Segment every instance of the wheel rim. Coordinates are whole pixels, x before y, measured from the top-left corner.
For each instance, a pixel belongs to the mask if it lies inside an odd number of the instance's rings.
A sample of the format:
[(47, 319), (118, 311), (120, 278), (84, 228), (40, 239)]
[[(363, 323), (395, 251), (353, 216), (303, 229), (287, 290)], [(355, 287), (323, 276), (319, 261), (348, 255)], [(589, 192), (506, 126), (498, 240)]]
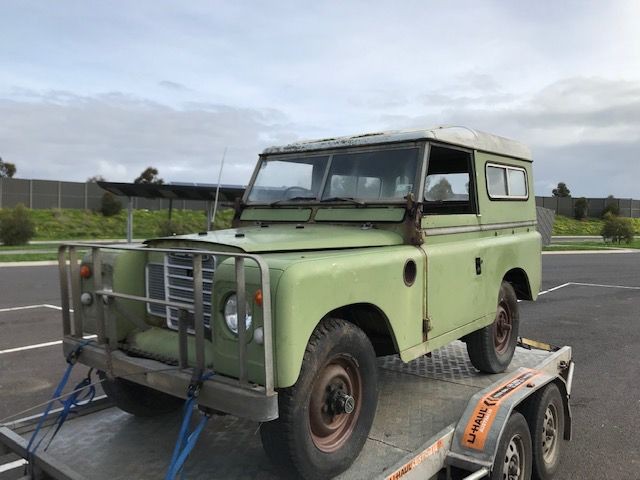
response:
[(512, 329), (512, 318), (510, 310), (503, 300), (501, 301), (498, 306), (495, 323), (494, 334), (494, 343), (496, 351), (501, 354), (507, 351), (509, 347)]
[(542, 445), (543, 459), (547, 465), (554, 463), (558, 453), (558, 413), (555, 405), (550, 403), (547, 407), (545, 412), (542, 430)]
[(313, 442), (318, 449), (326, 453), (335, 452), (350, 438), (358, 419), (360, 413), (362, 400), (362, 381), (358, 365), (353, 357), (343, 355), (334, 358), (325, 364), (316, 378), (311, 394), (309, 409), (309, 417), (311, 437)]
[(520, 435), (514, 435), (511, 439), (507, 448), (501, 478), (504, 480), (520, 480), (524, 478), (525, 472), (525, 450), (524, 443)]

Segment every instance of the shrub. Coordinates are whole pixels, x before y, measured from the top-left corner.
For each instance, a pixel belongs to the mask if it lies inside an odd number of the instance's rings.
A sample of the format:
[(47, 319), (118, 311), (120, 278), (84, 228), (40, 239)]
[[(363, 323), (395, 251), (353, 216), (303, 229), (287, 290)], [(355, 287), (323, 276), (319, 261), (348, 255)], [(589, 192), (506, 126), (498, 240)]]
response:
[(2, 212), (0, 216), (0, 240), (5, 245), (23, 245), (28, 243), (35, 235), (35, 225), (28, 210), (24, 205), (20, 204), (13, 209), (8, 209)]
[(610, 213), (605, 215), (605, 221), (601, 233), (604, 240), (619, 244), (623, 241), (630, 243), (634, 237), (633, 225), (630, 219), (622, 217), (618, 217)]
[(116, 215), (122, 210), (122, 205), (120, 201), (110, 192), (106, 192), (103, 196), (101, 202), (101, 212), (103, 216), (108, 217)]
[(609, 195), (604, 209), (602, 215), (603, 218), (605, 218), (607, 214), (611, 214), (617, 216), (620, 214), (620, 210), (618, 202), (613, 196), (614, 195)]
[(574, 206), (574, 219), (581, 220), (587, 217), (588, 211), (588, 202), (585, 197), (581, 197), (576, 200)]
[(163, 236), (181, 235), (185, 234), (190, 233), (189, 229), (182, 221), (178, 220), (165, 220), (159, 224), (157, 231), (158, 236)]

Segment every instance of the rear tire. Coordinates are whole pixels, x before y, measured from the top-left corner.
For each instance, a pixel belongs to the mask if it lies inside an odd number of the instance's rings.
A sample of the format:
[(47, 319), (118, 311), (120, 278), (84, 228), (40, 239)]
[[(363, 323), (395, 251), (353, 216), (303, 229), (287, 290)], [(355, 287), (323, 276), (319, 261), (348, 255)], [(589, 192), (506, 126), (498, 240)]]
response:
[(514, 411), (511, 415), (502, 434), (493, 466), (490, 479), (495, 480), (530, 480), (532, 471), (532, 447), (531, 438), (527, 422), (522, 414)]
[(533, 396), (528, 404), (527, 417), (532, 438), (533, 452), (533, 479), (540, 480), (551, 480), (558, 471), (561, 455), (561, 445), (564, 429), (565, 418), (564, 413), (564, 404), (558, 387), (552, 383)]
[(97, 373), (102, 381), (103, 389), (108, 398), (113, 401), (116, 406), (122, 410), (135, 416), (144, 417), (151, 417), (172, 412), (180, 408), (185, 402), (181, 399), (173, 396), (121, 378), (117, 378), (109, 379), (104, 372), (100, 371)]
[(489, 373), (500, 373), (507, 369), (513, 357), (517, 341), (519, 326), (519, 316), (517, 298), (513, 287), (507, 282), (502, 282), (499, 293), (496, 317), (493, 323), (468, 335), (466, 339), (467, 351), (474, 367), (481, 371)]
[(298, 380), (294, 386), (278, 390), (279, 418), (261, 425), (260, 432), (264, 450), (272, 461), (295, 475), (310, 480), (318, 480), (334, 477), (348, 468), (359, 454), (366, 440), (374, 418), (378, 399), (377, 368), (375, 352), (368, 338), (361, 329), (344, 320), (330, 318), (322, 321), (316, 328), (307, 346)]

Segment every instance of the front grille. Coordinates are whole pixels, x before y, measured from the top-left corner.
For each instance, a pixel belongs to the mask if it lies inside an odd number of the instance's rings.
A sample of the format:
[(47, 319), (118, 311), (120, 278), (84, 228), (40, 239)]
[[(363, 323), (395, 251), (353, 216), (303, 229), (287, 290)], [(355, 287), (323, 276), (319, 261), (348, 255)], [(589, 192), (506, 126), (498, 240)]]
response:
[[(152, 263), (147, 264), (147, 295), (151, 298), (192, 304), (194, 300), (193, 265), (192, 255), (180, 253), (165, 254), (164, 264)], [(211, 304), (213, 279), (215, 268), (215, 258), (211, 256), (203, 256), (203, 306), (205, 327), (209, 328), (211, 319)], [(172, 307), (149, 303), (147, 308), (149, 313), (166, 318), (168, 326), (173, 329), (178, 329), (179, 309)], [(189, 331), (193, 332), (194, 321), (193, 313), (188, 313), (187, 322)]]

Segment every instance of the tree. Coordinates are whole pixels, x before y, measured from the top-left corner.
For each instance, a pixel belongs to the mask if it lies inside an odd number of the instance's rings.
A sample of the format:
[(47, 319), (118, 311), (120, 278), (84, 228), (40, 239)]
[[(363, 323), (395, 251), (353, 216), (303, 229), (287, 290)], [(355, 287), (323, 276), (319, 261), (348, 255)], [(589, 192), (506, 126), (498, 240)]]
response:
[(616, 216), (610, 213), (604, 216), (605, 220), (601, 233), (604, 240), (619, 244), (623, 241), (630, 243), (634, 237), (633, 225), (630, 219)]
[(428, 182), (425, 189), (427, 192), (426, 199), (430, 201), (442, 201), (453, 198), (453, 194), (452, 187), (450, 183), (447, 179), (443, 177), (436, 184), (430, 187)]
[(164, 180), (158, 177), (158, 169), (150, 166), (145, 169), (134, 181), (134, 183), (139, 184), (163, 184)]
[(17, 170), (15, 164), (7, 162), (4, 162), (0, 157), (0, 178), (4, 177), (11, 178), (14, 176)]
[(555, 197), (570, 197), (570, 191), (566, 184), (563, 182), (559, 182), (556, 188), (552, 190), (552, 195)]
[(611, 214), (617, 217), (620, 213), (619, 203), (618, 202), (613, 195), (609, 195), (607, 198), (605, 207), (602, 214), (603, 219), (607, 214)]
[(576, 200), (574, 206), (574, 218), (578, 220), (584, 219), (588, 214), (588, 202), (585, 197), (581, 197)]
[(86, 182), (88, 183), (92, 183), (103, 182), (107, 180), (101, 175), (95, 175), (93, 176), (88, 178)]

